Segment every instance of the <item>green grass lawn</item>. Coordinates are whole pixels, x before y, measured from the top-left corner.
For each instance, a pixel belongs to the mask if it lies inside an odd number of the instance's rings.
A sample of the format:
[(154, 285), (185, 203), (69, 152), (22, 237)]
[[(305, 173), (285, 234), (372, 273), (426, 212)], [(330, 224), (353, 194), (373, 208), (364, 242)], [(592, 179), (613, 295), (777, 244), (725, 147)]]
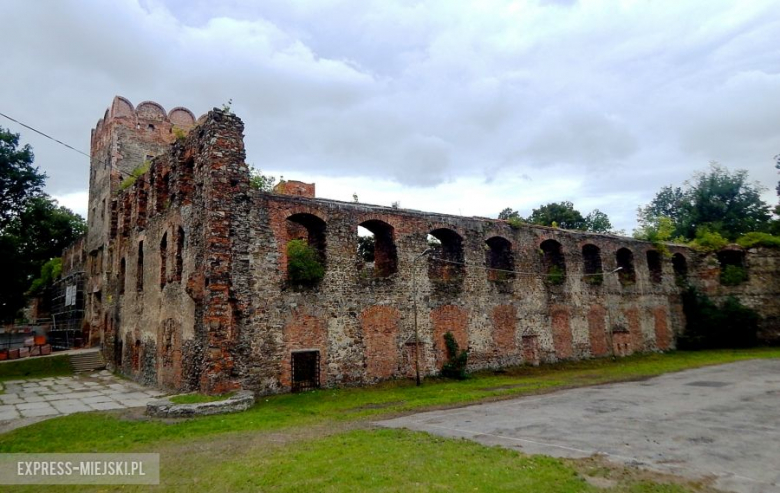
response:
[(160, 452), (163, 462), (163, 489), (175, 491), (366, 491), (502, 491), (529, 491), (572, 492), (576, 491), (653, 492), (707, 491), (689, 483), (666, 484), (640, 478), (621, 479), (608, 490), (597, 490), (582, 479), (589, 474), (574, 462), (525, 456), (506, 450), (486, 447), (462, 440), (450, 440), (407, 431), (371, 429), (367, 420), (402, 413), (602, 383), (640, 379), (691, 368), (750, 359), (780, 357), (780, 349), (752, 349), (640, 355), (618, 360), (600, 359), (538, 367), (520, 367), (500, 373), (482, 372), (465, 381), (426, 380), (420, 388), (408, 381), (390, 382), (370, 388), (332, 389), (265, 397), (247, 412), (197, 418), (173, 422), (107, 413), (79, 414), (48, 420), (0, 435), (0, 452)]
[(40, 378), (56, 376), (68, 376), (74, 374), (68, 356), (62, 355), (63, 356), (43, 357), (36, 357), (11, 361), (7, 361), (0, 363), (0, 381), (28, 378)]

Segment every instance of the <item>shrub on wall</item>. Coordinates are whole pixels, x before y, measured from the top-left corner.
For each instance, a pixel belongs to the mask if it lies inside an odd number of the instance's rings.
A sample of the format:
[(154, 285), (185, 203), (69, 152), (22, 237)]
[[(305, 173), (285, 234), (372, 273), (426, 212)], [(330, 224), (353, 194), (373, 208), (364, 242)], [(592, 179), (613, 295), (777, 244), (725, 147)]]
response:
[(547, 277), (547, 281), (552, 285), (560, 285), (564, 283), (565, 279), (565, 272), (560, 266), (554, 265), (548, 269)]
[(323, 265), (319, 258), (318, 252), (304, 240), (292, 240), (287, 244), (288, 270), (288, 280), (295, 284), (301, 284), (310, 285), (318, 283), (324, 276), (325, 270)]
[(686, 318), (686, 326), (685, 333), (678, 339), (678, 348), (685, 349), (733, 348), (754, 346), (757, 342), (757, 334), (760, 317), (756, 311), (744, 306), (735, 297), (730, 297), (719, 307), (706, 295), (701, 294), (691, 287), (683, 295), (683, 307)]
[(745, 248), (752, 248), (758, 246), (773, 248), (780, 248), (780, 236), (777, 236), (766, 233), (756, 232), (752, 232), (744, 235), (737, 239), (736, 243)]
[(737, 265), (727, 265), (721, 270), (720, 277), (720, 284), (726, 286), (735, 286), (747, 281), (747, 271), (744, 267)]
[(452, 378), (460, 380), (467, 378), (466, 368), (467, 364), (468, 354), (468, 350), (460, 350), (458, 343), (451, 332), (446, 332), (444, 336), (447, 356), (447, 360), (442, 367), (441, 376), (448, 378)]

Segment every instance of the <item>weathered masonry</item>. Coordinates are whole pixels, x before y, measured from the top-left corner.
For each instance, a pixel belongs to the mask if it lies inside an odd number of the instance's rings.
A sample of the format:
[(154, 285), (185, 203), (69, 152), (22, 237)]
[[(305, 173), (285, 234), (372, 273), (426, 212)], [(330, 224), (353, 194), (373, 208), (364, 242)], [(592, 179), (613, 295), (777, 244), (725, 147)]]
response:
[[(685, 247), (671, 246), (672, 258), (663, 257), (651, 244), (627, 238), (527, 226), (516, 229), (501, 220), (455, 216), (314, 198), (314, 185), (284, 181), (273, 194), (251, 190), (243, 143), (243, 124), (236, 116), (215, 109), (196, 121), (191, 112), (179, 107), (167, 113), (156, 103), (132, 104), (119, 96), (93, 132), (87, 271), (86, 321), (112, 365), (138, 381), (170, 389), (220, 392), (241, 387), (265, 394), (326, 386), (362, 384), (414, 375), (417, 356), (423, 375), (434, 375), (445, 361), (444, 334), (451, 331), (460, 346), (469, 349), (469, 368), (474, 369), (671, 349), (684, 325), (679, 282), (686, 279), (715, 297), (735, 294), (764, 315), (766, 337), (777, 337), (778, 256), (762, 250), (699, 257)], [(288, 279), (287, 244), (294, 239), (305, 239), (324, 266), (324, 277), (314, 285), (298, 286)], [(749, 280), (736, 288), (718, 285), (721, 266), (734, 261), (748, 268)], [(374, 234), (375, 258), (370, 264), (357, 255), (359, 226)]]

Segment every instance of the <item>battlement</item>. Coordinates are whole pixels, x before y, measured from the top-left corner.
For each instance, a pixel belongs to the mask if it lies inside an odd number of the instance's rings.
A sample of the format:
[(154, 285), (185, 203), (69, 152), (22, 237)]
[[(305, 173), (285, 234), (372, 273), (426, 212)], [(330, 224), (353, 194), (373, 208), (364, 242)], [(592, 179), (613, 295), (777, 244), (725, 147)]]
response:
[(143, 139), (143, 135), (153, 134), (156, 138), (172, 142), (176, 139), (174, 129), (180, 129), (186, 132), (196, 125), (197, 121), (194, 114), (187, 108), (178, 106), (167, 112), (163, 106), (153, 101), (143, 101), (136, 107), (127, 99), (121, 96), (115, 96), (113, 102), (91, 132), (91, 146), (93, 153), (109, 140), (111, 128), (117, 125), (136, 130)]

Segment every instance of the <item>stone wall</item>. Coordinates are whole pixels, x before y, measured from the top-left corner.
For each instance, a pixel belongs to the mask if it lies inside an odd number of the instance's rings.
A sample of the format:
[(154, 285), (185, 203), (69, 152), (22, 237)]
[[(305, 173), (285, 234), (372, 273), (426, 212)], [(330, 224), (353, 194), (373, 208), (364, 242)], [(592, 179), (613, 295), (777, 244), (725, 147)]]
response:
[[(250, 214), (249, 274), (253, 280), (241, 296), (250, 308), (238, 319), (237, 370), (242, 386), (261, 392), (288, 391), (291, 353), (303, 349), (319, 351), (322, 386), (361, 384), (413, 374), (415, 333), (419, 334), (422, 373), (434, 375), (445, 361), (444, 334), (451, 331), (462, 348), (469, 348), (469, 365), (472, 370), (526, 363), (547, 362), (609, 355), (614, 350), (620, 354), (673, 348), (676, 332), (680, 330), (681, 297), (671, 262), (663, 258), (659, 273), (649, 270), (647, 251), (654, 252), (652, 244), (631, 239), (529, 226), (514, 229), (504, 221), (443, 215), (353, 203), (254, 192)], [(298, 287), (287, 281), (286, 242), (300, 235), (301, 224), (305, 229), (324, 224), (325, 278), (314, 287)], [(369, 225), (376, 231), (390, 231), (396, 270), (388, 274), (376, 265), (367, 265), (357, 256), (358, 225)], [(550, 268), (540, 245), (550, 239), (559, 246), (565, 276), (561, 284), (552, 283), (546, 269)], [(608, 273), (618, 267), (616, 251), (627, 247), (633, 254), (633, 280), (623, 284), (617, 273)], [(596, 275), (586, 275), (582, 252), (586, 245), (598, 247), (601, 267)], [(428, 247), (428, 234), (432, 232), (461, 248), (459, 252), (444, 246), (432, 255), (420, 256)], [(490, 268), (492, 258), (508, 258), (514, 273), (498, 276)], [(692, 252), (682, 247), (671, 247), (674, 252), (692, 258)], [(416, 290), (418, 303), (416, 332), (413, 297)], [(507, 245), (507, 249), (497, 253), (491, 245)], [(612, 330), (628, 335), (613, 339)], [(460, 258), (443, 263), (437, 258)]]

